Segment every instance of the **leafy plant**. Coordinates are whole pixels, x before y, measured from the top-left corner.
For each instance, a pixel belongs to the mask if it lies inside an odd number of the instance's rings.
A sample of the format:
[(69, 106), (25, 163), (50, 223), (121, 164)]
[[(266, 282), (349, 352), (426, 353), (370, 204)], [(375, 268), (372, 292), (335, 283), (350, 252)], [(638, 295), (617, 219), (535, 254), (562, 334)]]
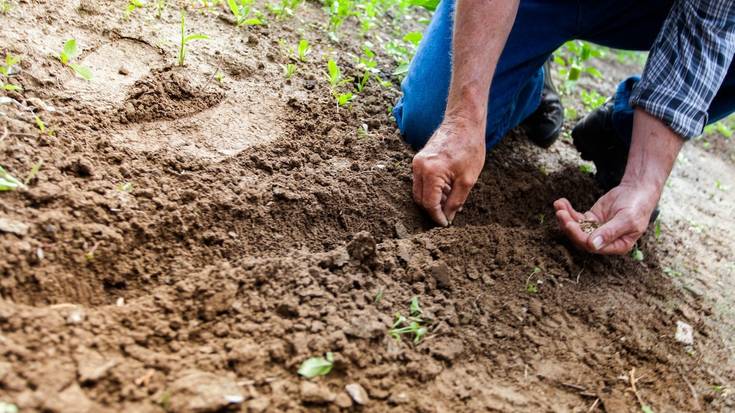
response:
[(347, 82), (342, 78), (342, 74), (341, 70), (333, 59), (329, 59), (327, 66), (327, 78), (330, 85), (333, 89)]
[(405, 334), (413, 335), (413, 343), (418, 344), (428, 332), (428, 328), (424, 324), (424, 320), (422, 319), (423, 313), (417, 296), (413, 296), (411, 300), (409, 306), (410, 317), (405, 317), (398, 311), (395, 315), (396, 319), (388, 333), (397, 341), (401, 341), (401, 337)]
[(559, 73), (569, 81), (576, 82), (582, 73), (586, 73), (594, 77), (603, 77), (599, 70), (592, 66), (587, 66), (586, 62), (593, 57), (599, 58), (604, 56), (604, 50), (600, 47), (588, 42), (576, 40), (567, 42), (554, 54), (554, 62), (561, 67)]
[(601, 95), (596, 91), (590, 91), (582, 90), (580, 96), (584, 107), (586, 111), (590, 112), (598, 107), (603, 105), (606, 102), (607, 98)]
[(526, 283), (526, 292), (530, 294), (534, 294), (538, 293), (539, 289), (538, 288), (538, 282), (532, 282), (531, 279), (542, 271), (539, 267), (534, 267), (533, 271), (528, 275)]
[(305, 62), (306, 60), (307, 55), (311, 52), (310, 46), (308, 40), (304, 39), (301, 39), (298, 44), (297, 49), (297, 56), (299, 61)]
[(43, 160), (39, 160), (37, 163), (33, 164), (33, 165), (29, 173), (24, 182), (25, 185), (27, 185), (34, 179), (35, 179), (39, 172), (43, 164)]
[(323, 376), (329, 374), (333, 367), (333, 354), (329, 351), (325, 357), (313, 357), (306, 360), (302, 363), (298, 371), (298, 374), (307, 378), (312, 378), (318, 376)]
[(295, 74), (296, 70), (296, 65), (292, 63), (287, 63), (289, 64), (282, 65), (282, 66), (286, 79), (289, 79)]
[(186, 46), (191, 42), (197, 40), (208, 40), (209, 38), (207, 35), (199, 33), (187, 35), (185, 24), (186, 14), (183, 10), (181, 13), (181, 34), (179, 51), (178, 56), (178, 65), (183, 67), (185, 63), (186, 51)]
[(92, 73), (90, 69), (84, 66), (71, 62), (78, 54), (78, 48), (76, 39), (71, 39), (66, 41), (59, 56), (61, 63), (71, 68), (75, 73), (75, 74), (88, 81), (92, 79)]
[(345, 105), (354, 99), (354, 95), (350, 92), (346, 93), (336, 94), (336, 98), (338, 105), (339, 106), (343, 106)]
[(362, 93), (362, 92), (373, 75), (378, 73), (377, 65), (377, 61), (375, 59), (375, 54), (369, 46), (369, 44), (363, 45), (363, 52), (362, 56), (358, 59), (358, 68), (363, 69), (363, 74), (356, 86), (358, 93)]
[(21, 58), (13, 55), (9, 53), (6, 53), (4, 63), (0, 67), (0, 74), (5, 75), (3, 76), (8, 77), (13, 73), (13, 69), (15, 65), (19, 64), (21, 62)]
[(583, 163), (579, 165), (579, 170), (583, 173), (590, 174), (594, 173), (594, 171), (592, 165), (588, 163)]
[(144, 1), (140, 0), (129, 0), (128, 3), (125, 8), (123, 16), (125, 20), (129, 19), (132, 14), (135, 10), (139, 8), (143, 8), (145, 5)]
[[(236, 24), (239, 28), (241, 26), (258, 25), (262, 25), (263, 21), (257, 16), (257, 13), (252, 6), (253, 0), (240, 0), (239, 3), (235, 0), (227, 0), (228, 7), (236, 19)], [(251, 13), (255, 15), (255, 17), (251, 17)]]
[(35, 116), (34, 121), (36, 125), (41, 133), (41, 134), (49, 136), (52, 136), (56, 133), (51, 129), (47, 128), (46, 124), (44, 122), (39, 116)]
[(9, 191), (24, 187), (25, 185), (20, 181), (13, 176), (8, 172), (0, 165), (0, 191)]
[(269, 3), (267, 7), (271, 13), (275, 15), (278, 19), (287, 16), (293, 16), (296, 10), (303, 0), (280, 0), (280, 2), (272, 4)]
[(644, 260), (644, 256), (643, 252), (639, 249), (637, 245), (636, 245), (631, 252), (630, 257), (635, 261), (640, 262)]

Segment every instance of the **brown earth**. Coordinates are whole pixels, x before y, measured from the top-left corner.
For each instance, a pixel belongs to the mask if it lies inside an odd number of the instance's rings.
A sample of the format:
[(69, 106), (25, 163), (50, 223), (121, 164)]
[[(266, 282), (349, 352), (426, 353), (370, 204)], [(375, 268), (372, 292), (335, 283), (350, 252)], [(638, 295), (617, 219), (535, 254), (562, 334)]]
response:
[[(122, 22), (123, 1), (107, 7), (89, 1), (24, 1), (0, 18), (0, 49), (22, 57), (21, 72), (12, 79), (24, 88), (0, 107), (2, 166), (24, 178), (35, 162), (44, 164), (27, 189), (0, 194), (0, 355), (0, 400), (18, 405), (21, 411), (387, 411), (640, 411), (643, 402), (657, 411), (731, 411), (735, 406), (730, 390), (734, 378), (732, 347), (723, 337), (710, 301), (681, 288), (663, 273), (661, 262), (682, 247), (674, 232), (663, 248), (651, 234), (641, 244), (647, 255), (642, 264), (625, 257), (596, 257), (575, 251), (556, 228), (551, 203), (561, 195), (587, 207), (600, 195), (591, 178), (569, 161), (570, 144), (560, 140), (548, 154), (530, 146), (523, 136), (511, 136), (489, 156), (484, 174), (452, 228), (434, 228), (410, 198), (412, 152), (403, 144), (388, 113), (399, 92), (372, 82), (349, 109), (337, 107), (323, 78), (325, 56), (333, 56), (347, 74), (354, 75), (360, 40), (347, 37), (335, 45), (310, 23), (326, 21), (317, 3), (305, 3), (295, 18), (241, 30), (216, 17), (225, 12), (189, 13), (189, 32), (207, 32), (214, 40), (190, 45), (187, 68), (174, 68), (179, 16), (172, 8), (158, 21), (146, 11)], [(418, 296), (430, 332), (417, 346), (407, 337), (398, 342), (387, 334), (397, 311), (407, 315), (410, 298)], [(71, 36), (83, 47), (79, 60), (96, 74), (90, 83), (77, 78), (53, 57)], [(294, 46), (303, 35), (316, 49), (291, 80), (285, 81), (280, 64), (288, 63), (280, 39)], [(308, 381), (295, 373), (303, 360), (329, 351), (335, 354), (335, 369), (327, 376)], [(694, 326), (694, 345), (687, 348), (673, 338), (677, 320)], [(344, 387), (355, 382), (367, 391), (367, 405), (356, 407)], [(55, 134), (42, 136), (34, 125), (37, 114)], [(393, 69), (388, 59), (380, 63), (386, 74)], [(213, 79), (218, 70), (225, 74), (222, 84)]]

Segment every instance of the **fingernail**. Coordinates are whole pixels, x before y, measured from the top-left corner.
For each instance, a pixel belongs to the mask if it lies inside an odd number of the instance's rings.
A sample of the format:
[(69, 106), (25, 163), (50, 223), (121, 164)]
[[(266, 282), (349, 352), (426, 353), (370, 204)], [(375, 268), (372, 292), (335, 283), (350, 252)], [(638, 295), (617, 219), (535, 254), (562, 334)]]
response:
[(596, 249), (594, 250), (598, 250), (603, 246), (604, 242), (603, 238), (600, 236), (596, 236), (592, 241), (593, 247)]

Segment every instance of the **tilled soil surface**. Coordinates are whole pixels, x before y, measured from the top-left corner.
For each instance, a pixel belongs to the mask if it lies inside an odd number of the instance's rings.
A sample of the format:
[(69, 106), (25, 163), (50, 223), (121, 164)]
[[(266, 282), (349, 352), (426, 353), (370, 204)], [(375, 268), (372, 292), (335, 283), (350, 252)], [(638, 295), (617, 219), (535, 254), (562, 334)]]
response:
[[(118, 411), (422, 411), (640, 411), (643, 403), (658, 411), (726, 411), (735, 408), (728, 386), (733, 380), (732, 359), (711, 320), (709, 305), (671, 284), (653, 253), (642, 264), (625, 257), (595, 257), (575, 251), (556, 228), (551, 203), (560, 196), (587, 207), (600, 195), (591, 178), (569, 163), (550, 171), (539, 167), (524, 136), (511, 136), (489, 156), (484, 174), (452, 228), (434, 228), (410, 199), (412, 152), (403, 144), (388, 114), (398, 90), (371, 83), (349, 108), (337, 108), (324, 77), (325, 56), (334, 56), (347, 75), (356, 75), (353, 57), (361, 52), (359, 40), (346, 35), (334, 44), (313, 26), (326, 18), (316, 3), (305, 3), (295, 18), (241, 30), (228, 23), (223, 9), (188, 15), (189, 32), (206, 32), (213, 40), (190, 44), (187, 68), (174, 67), (179, 18), (172, 8), (159, 21), (146, 13), (120, 20), (125, 2), (21, 1), (1, 21), (0, 49), (22, 57), (20, 72), (12, 78), (24, 91), (7, 93), (0, 110), (0, 159), (4, 167), (22, 179), (39, 160), (44, 164), (25, 190), (0, 193), (0, 399), (26, 411), (75, 412)], [(388, 334), (398, 311), (406, 316), (412, 296), (419, 299), (429, 334), (417, 345), (407, 335), (399, 342)], [(80, 80), (54, 57), (71, 36), (83, 47), (79, 60), (95, 73), (91, 82)], [(315, 50), (287, 82), (279, 65), (288, 63), (281, 40), (294, 46), (304, 36)], [(307, 380), (295, 374), (304, 359), (333, 352), (335, 368), (328, 376)], [(677, 320), (694, 326), (694, 346), (685, 346), (674, 339)], [(351, 399), (344, 387), (355, 382), (366, 392)], [(40, 117), (54, 134), (40, 134), (34, 116)]]

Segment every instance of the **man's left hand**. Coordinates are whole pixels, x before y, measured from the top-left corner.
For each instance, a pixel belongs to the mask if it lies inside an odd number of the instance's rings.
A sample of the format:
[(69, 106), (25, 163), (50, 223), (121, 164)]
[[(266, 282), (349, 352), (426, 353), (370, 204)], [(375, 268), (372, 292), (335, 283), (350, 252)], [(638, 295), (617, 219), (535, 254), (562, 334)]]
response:
[[(630, 251), (647, 228), (651, 214), (657, 204), (660, 194), (660, 189), (655, 187), (646, 187), (642, 185), (632, 185), (624, 183), (614, 188), (599, 199), (588, 212), (583, 214), (575, 210), (567, 199), (559, 199), (554, 204), (557, 219), (560, 227), (576, 246), (591, 253), (604, 254), (624, 254)], [(584, 220), (594, 222), (601, 225), (589, 234), (583, 231), (579, 222)]]

